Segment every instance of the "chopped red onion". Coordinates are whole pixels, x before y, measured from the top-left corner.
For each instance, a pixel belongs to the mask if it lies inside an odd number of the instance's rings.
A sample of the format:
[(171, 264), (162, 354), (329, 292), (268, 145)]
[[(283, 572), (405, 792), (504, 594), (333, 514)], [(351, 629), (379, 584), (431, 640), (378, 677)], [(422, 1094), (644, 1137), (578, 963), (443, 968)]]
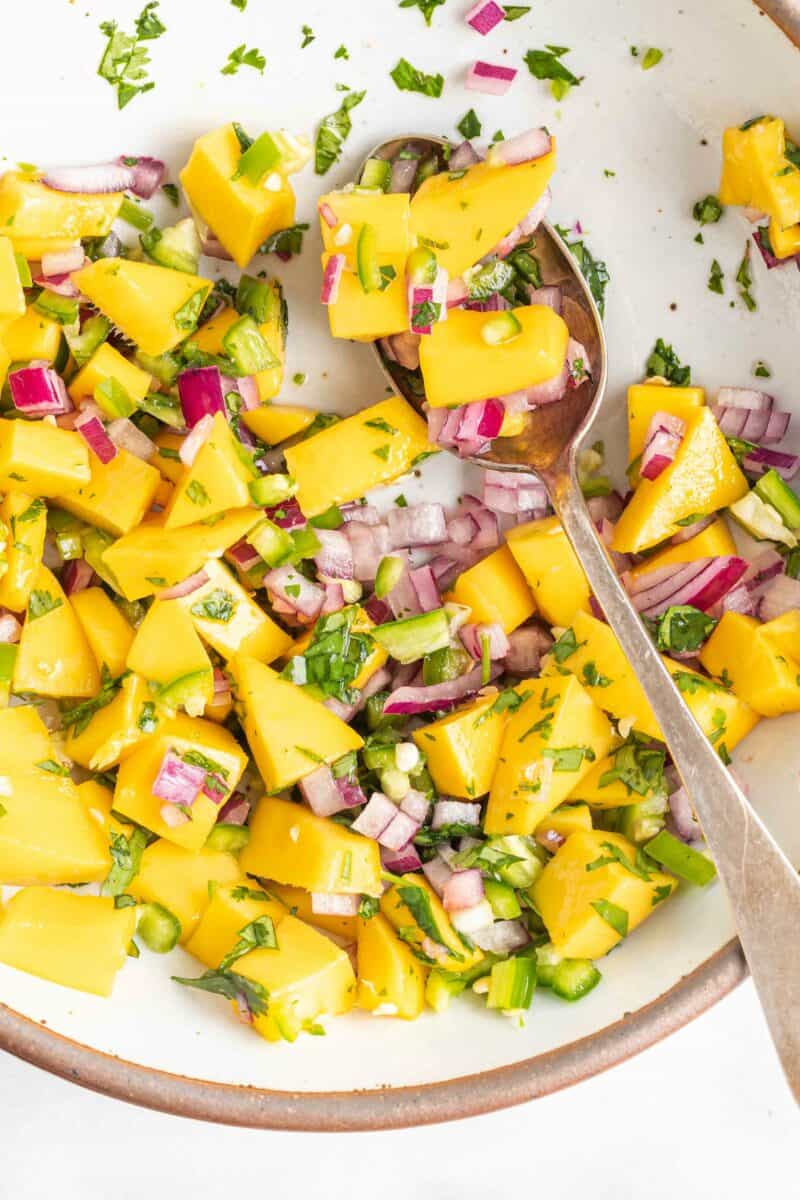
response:
[(760, 589), (765, 584), (785, 572), (786, 561), (773, 547), (762, 550), (750, 563), (742, 581), (753, 591)]
[(20, 639), (22, 626), (17, 617), (10, 611), (4, 609), (0, 611), (0, 644), (14, 644), (18, 643)]
[(488, 639), (489, 656), (491, 660), (505, 659), (510, 649), (509, 640), (502, 627), (499, 623), (485, 624), (474, 624), (466, 623), (459, 631), (459, 635), (464, 646), (473, 659), (481, 662), (483, 650), (484, 641)]
[(462, 276), (448, 279), (447, 304), (448, 309), (461, 306), (468, 298), (469, 294), (469, 290)]
[(659, 411), (654, 414), (649, 425), (640, 467), (640, 476), (653, 481), (673, 462), (686, 431), (686, 425), (683, 420), (667, 412)]
[(787, 482), (794, 478), (800, 468), (800, 456), (762, 447), (758, 447), (744, 456), (742, 460), (742, 467), (748, 474), (760, 476), (768, 470), (773, 469)]
[(264, 576), (263, 583), (269, 592), (302, 616), (314, 620), (320, 613), (325, 597), (324, 590), (318, 585), (310, 581), (293, 567), (286, 565), (271, 570)]
[(353, 823), (351, 829), (358, 833), (375, 840), (384, 832), (395, 817), (398, 811), (397, 806), (382, 793), (377, 791), (372, 793), (365, 807)]
[(152, 157), (144, 156), (122, 156), (117, 160), (118, 164), (132, 169), (133, 179), (129, 189), (137, 196), (142, 199), (150, 199), (155, 192), (162, 184), (166, 175), (166, 167), (162, 161)]
[(246, 824), (251, 807), (250, 802), (242, 792), (235, 792), (226, 802), (221, 809), (218, 816), (218, 823), (241, 825)]
[(342, 275), (346, 264), (346, 257), (342, 254), (332, 254), (328, 261), (324, 272), (321, 296), (321, 303), (325, 305), (331, 305), (336, 303), (338, 299)]
[(514, 137), (493, 145), (490, 152), (491, 158), (498, 160), (509, 166), (530, 162), (542, 157), (550, 152), (552, 145), (550, 134), (543, 128), (534, 128)]
[(405, 874), (420, 870), (423, 866), (422, 862), (413, 841), (409, 841), (405, 846), (396, 851), (381, 847), (380, 853), (382, 866), (386, 871), (396, 874)]
[(127, 418), (117, 418), (108, 424), (107, 432), (113, 443), (121, 450), (125, 450), (136, 457), (147, 462), (153, 457), (157, 448), (152, 440)]
[(449, 912), (456, 912), (471, 908), (480, 903), (485, 896), (481, 871), (476, 868), (472, 868), (453, 873), (443, 888), (442, 900), (445, 910)]
[(478, 531), (471, 543), (471, 548), (475, 550), (494, 549), (500, 544), (500, 534), (497, 516), (482, 503), (477, 497), (467, 494), (461, 500), (460, 510), (474, 519), (478, 526)]
[(430, 807), (430, 802), (424, 793), (412, 788), (403, 799), (400, 806), (401, 811), (410, 817), (421, 826), (427, 818)]
[(434, 611), (442, 606), (442, 600), (433, 570), (429, 564), (410, 571), (409, 578), (417, 599), (419, 611), (424, 612)]
[(258, 553), (245, 539), (242, 539), (230, 547), (225, 551), (225, 555), (228, 560), (233, 562), (241, 571), (245, 572), (249, 571), (252, 567), (263, 561)]
[(478, 523), (472, 515), (467, 514), (451, 518), (447, 523), (447, 531), (448, 539), (463, 547), (471, 544), (478, 532)]
[(387, 524), (391, 548), (419, 547), (439, 544), (447, 539), (447, 527), (442, 505), (436, 502), (423, 502), (403, 508), (394, 508), (387, 513)]
[(329, 228), (335, 228), (339, 223), (337, 215), (330, 205), (326, 202), (319, 202), (318, 207), (318, 212)]
[(567, 387), (576, 388), (591, 377), (588, 354), (585, 346), (571, 337), (568, 342), (566, 360), (569, 378)]
[(548, 507), (548, 498), (546, 488), (537, 476), (525, 472), (503, 471), (486, 469), (483, 479), (483, 504), (494, 512), (513, 514)]
[(215, 668), (213, 672), (213, 686), (214, 698), (218, 699), (222, 697), (230, 697), (231, 689), (229, 678), (221, 668)]
[(204, 788), (206, 780), (206, 771), (201, 767), (185, 762), (172, 750), (168, 750), (162, 759), (157, 776), (151, 787), (152, 795), (170, 804), (190, 807)]
[(524, 922), (519, 919), (496, 921), (482, 929), (474, 930), (470, 933), (471, 940), (484, 951), (500, 955), (512, 953), (528, 944), (530, 936)]
[(396, 158), (392, 164), (389, 192), (393, 194), (411, 193), (416, 178), (418, 166), (418, 160), (414, 158)]
[(382, 624), (390, 620), (392, 616), (392, 611), (387, 603), (373, 595), (364, 603), (363, 608), (374, 624)]
[(684, 787), (681, 786), (668, 797), (669, 813), (667, 823), (674, 835), (686, 843), (691, 843), (702, 838), (702, 828), (696, 818), (688, 793)]
[(777, 258), (767, 244), (765, 229), (757, 229), (753, 234), (753, 238), (768, 269), (772, 269), (794, 263), (800, 266), (800, 253), (783, 258)]
[(511, 230), (498, 244), (490, 254), (504, 259), (522, 242), (530, 238), (537, 230), (548, 210), (552, 199), (552, 194), (548, 186), (537, 202), (529, 211), (520, 223)]
[(132, 167), (118, 163), (105, 163), (94, 165), (57, 167), (46, 171), (41, 180), (43, 185), (53, 190), (78, 194), (109, 194), (133, 189), (135, 177)]
[(375, 506), (368, 504), (361, 504), (357, 502), (352, 502), (340, 506), (340, 510), (345, 522), (356, 521), (372, 526), (381, 524), (383, 519), (382, 515)]
[(345, 606), (344, 592), (341, 584), (327, 579), (324, 583), (325, 596), (321, 611), (321, 615), (328, 615), (338, 611)]
[(298, 785), (299, 789), (308, 805), (317, 816), (327, 817), (339, 812), (348, 807), (336, 785), (331, 769), (325, 764), (300, 779)]
[(432, 827), (436, 829), (453, 824), (463, 824), (471, 826), (479, 826), (481, 818), (481, 804), (456, 800), (438, 800), (434, 805), (432, 821)]
[(392, 615), (397, 619), (418, 615), (423, 611), (418, 594), (413, 582), (406, 555), (395, 554), (395, 558), (402, 559), (403, 567), (386, 598)]
[[(326, 696), (322, 701), (323, 706), (325, 707), (342, 721), (348, 723), (352, 720), (357, 711), (357, 704), (347, 704), (333, 696)], [(322, 614), (326, 613), (325, 607), (323, 607)]]
[(158, 596), (159, 600), (168, 600), (181, 598), (191, 594), (207, 583), (210, 578), (205, 570), (200, 570), (178, 583), (159, 592)]
[(113, 460), (117, 455), (118, 451), (116, 446), (107, 433), (105, 427), (99, 417), (89, 411), (85, 411), (75, 420), (75, 429), (82, 437), (101, 463), (105, 465)]
[(751, 411), (771, 411), (774, 405), (774, 396), (755, 389), (736, 387), (720, 387), (717, 392), (716, 405), (728, 408), (745, 409)]
[(336, 786), (340, 794), (345, 808), (350, 808), (359, 807), (367, 803), (367, 798), (356, 779), (349, 776), (342, 776), (335, 779)]
[(465, 83), (467, 89), (493, 95), (504, 95), (510, 87), (517, 74), (516, 69), (492, 64), (478, 60), (470, 67)]
[(389, 824), (378, 836), (377, 841), (388, 850), (398, 851), (405, 847), (418, 831), (420, 827), (420, 823), (402, 811), (398, 809)]
[(63, 274), (47, 276), (41, 274), (34, 277), (34, 283), (52, 293), (66, 298), (77, 299), (81, 294), (70, 274)]
[(484, 37), (505, 19), (505, 10), (494, 0), (480, 0), (465, 14), (465, 21), (478, 33)]
[[(408, 305), (411, 333), (415, 335), (431, 335), (434, 324), (447, 319), (447, 303), (448, 273), (439, 265), (433, 283), (422, 285), (408, 282)], [(433, 322), (426, 322), (422, 314), (425, 308), (435, 313)]]
[(302, 512), (298, 502), (294, 497), (282, 503), (265, 509), (265, 513), (269, 520), (283, 529), (293, 529), (307, 524), (306, 518)]
[(482, 157), (469, 140), (465, 140), (458, 145), (452, 152), (448, 164), (449, 172), (465, 170), (483, 160)]
[[(63, 590), (68, 597), (91, 586), (95, 579), (95, 572), (88, 562), (82, 558), (67, 561), (63, 569), (61, 579)], [(0, 636), (0, 641), (4, 640)]]
[(563, 292), (561, 288), (557, 286), (550, 285), (537, 288), (531, 288), (529, 292), (529, 300), (532, 305), (537, 305), (550, 308), (560, 316), (563, 309)]
[(772, 580), (765, 589), (758, 605), (758, 615), (762, 621), (769, 621), (786, 613), (791, 610), (800, 609), (800, 581), (785, 575), (781, 575)]
[(354, 578), (361, 582), (372, 582), (375, 578), (380, 561), (390, 550), (388, 527), (383, 525), (370, 526), (357, 521), (350, 521), (343, 528), (352, 548)]
[(184, 369), (178, 377), (178, 388), (182, 411), (187, 426), (192, 429), (207, 415), (213, 415), (219, 412), (225, 413), (225, 404), (220, 369), (214, 365)]
[(445, 886), (454, 873), (443, 859), (437, 856), (428, 862), (422, 864), (422, 871), (433, 890), (441, 897)]
[[(481, 667), (477, 667), (454, 680), (430, 686), (411, 686), (398, 688), (391, 693), (383, 709), (386, 715), (398, 714), (407, 715), (435, 711), (443, 711), (453, 707), (462, 700), (478, 692), (484, 684)], [(493, 666), (491, 674), (492, 678), (499, 674), (499, 668)]]
[(353, 553), (347, 536), (340, 530), (315, 529), (314, 533), (320, 544), (320, 549), (313, 557), (319, 574), (334, 580), (353, 580)]
[(755, 615), (756, 604), (754, 595), (745, 583), (741, 581), (726, 594), (721, 602), (721, 612), (735, 612), (747, 615)]
[(747, 569), (748, 563), (738, 556), (730, 555), (713, 558), (703, 558), (687, 563), (675, 564), (648, 572), (631, 581), (630, 592), (635, 607), (645, 617), (659, 616), (671, 606), (688, 605), (706, 611), (725, 596), (739, 581)]
[(201, 254), (206, 257), (215, 259), (221, 261), (233, 261), (233, 257), (211, 230), (206, 229), (205, 236), (201, 236)]
[(210, 413), (201, 417), (188, 434), (184, 438), (179, 449), (179, 457), (184, 466), (191, 467), (196, 459), (197, 455), (212, 431), (214, 418)]
[(553, 639), (549, 632), (538, 626), (532, 625), (517, 629), (508, 634), (509, 650), (505, 657), (505, 668), (509, 673), (522, 676), (538, 674), (541, 659), (550, 649), (553, 643)]
[(321, 892), (311, 892), (311, 906), (312, 914), (346, 917), (353, 917), (358, 915), (361, 898), (359, 894), (352, 894)]
[(34, 417), (67, 413), (73, 408), (63, 381), (58, 373), (46, 364), (38, 361), (33, 361), (28, 365), (10, 372), (7, 380), (13, 404), (18, 411)]
[(618, 492), (614, 491), (604, 496), (597, 496), (587, 499), (587, 507), (594, 522), (598, 529), (603, 519), (614, 523), (619, 519), (624, 507), (623, 501)]
[(82, 245), (78, 244), (63, 251), (43, 253), (41, 257), (42, 276), (48, 277), (67, 275), (81, 268), (85, 261), (85, 253)]

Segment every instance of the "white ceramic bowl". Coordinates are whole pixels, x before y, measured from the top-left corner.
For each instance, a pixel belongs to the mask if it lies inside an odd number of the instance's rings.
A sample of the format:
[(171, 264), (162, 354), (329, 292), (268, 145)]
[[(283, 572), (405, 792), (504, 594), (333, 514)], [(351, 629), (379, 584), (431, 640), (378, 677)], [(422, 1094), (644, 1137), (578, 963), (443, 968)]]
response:
[[(198, 133), (232, 118), (254, 131), (277, 125), (308, 131), (340, 102), (336, 82), (367, 89), (343, 161), (323, 182), (308, 171), (300, 178), (298, 216), (313, 224), (302, 256), (289, 266), (267, 264), (286, 284), (292, 319), (285, 396), (345, 412), (377, 401), (384, 386), (368, 349), (330, 340), (319, 294), (316, 195), (346, 181), (365, 150), (380, 139), (416, 128), (444, 134), (474, 105), (488, 135), (544, 123), (558, 136), (560, 157), (552, 215), (564, 225), (580, 217), (591, 249), (608, 262), (612, 278), (607, 305), (610, 382), (603, 432), (617, 469), (624, 465), (624, 388), (639, 377), (656, 336), (671, 341), (705, 387), (749, 383), (754, 360), (768, 361), (781, 407), (794, 407), (800, 279), (793, 268), (768, 273), (754, 256), (756, 314), (737, 303), (734, 280), (748, 228), (733, 210), (696, 245), (692, 203), (717, 188), (722, 127), (769, 110), (800, 130), (797, 50), (746, 0), (710, 0), (683, 8), (655, 0), (537, 0), (529, 16), (481, 40), (462, 23), (468, 0), (448, 0), (427, 31), (418, 11), (383, 2), (304, 0), (302, 7), (252, 3), (244, 14), (223, 3), (202, 7), (164, 0), (160, 10), (169, 32), (150, 47), (157, 88), (118, 114), (109, 86), (93, 74), (104, 42), (96, 27), (103, 14), (53, 1), (15, 7), (9, 17), (16, 54), (6, 56), (0, 82), (6, 164), (100, 161), (124, 152), (160, 154), (177, 169)], [(111, 1001), (98, 1000), (0, 966), (0, 1044), (40, 1065), (114, 1095), (192, 1115), (240, 1123), (307, 1128), (377, 1127), (458, 1117), (528, 1098), (598, 1071), (675, 1028), (733, 986), (744, 972), (722, 890), (718, 885), (703, 893), (687, 889), (602, 963), (603, 983), (575, 1007), (540, 994), (521, 1030), (466, 998), (442, 1017), (426, 1016), (413, 1025), (357, 1015), (332, 1022), (326, 1038), (302, 1038), (294, 1045), (267, 1045), (231, 1020), (224, 1003), (168, 982), (197, 966), (179, 949), (166, 959), (146, 954), (123, 969)], [(795, 718), (761, 723), (735, 757), (756, 804), (795, 861), (800, 862)], [(558, 105), (520, 63), (525, 50), (549, 43), (570, 46), (569, 66), (586, 80)], [(477, 56), (522, 66), (507, 98), (482, 97), (463, 89), (464, 69)], [(426, 464), (420, 480), (401, 485), (408, 498), (433, 494), (451, 501), (464, 488), (464, 470), (442, 455)], [(398, 92), (387, 75), (401, 53), (426, 71), (442, 71), (448, 81), (441, 101)], [(268, 61), (263, 77), (244, 67), (235, 78), (219, 74), (229, 50), (241, 42), (262, 47)], [(724, 299), (705, 287), (712, 257), (719, 259), (727, 279)], [(629, 46), (663, 48), (663, 62), (646, 73)], [(116, 0), (113, 16), (127, 30), (142, 0)], [(317, 39), (301, 52), (300, 21), (311, 24)], [(309, 376), (301, 391), (290, 381), (297, 370)], [(349, 48), (350, 61), (333, 60), (341, 42)]]

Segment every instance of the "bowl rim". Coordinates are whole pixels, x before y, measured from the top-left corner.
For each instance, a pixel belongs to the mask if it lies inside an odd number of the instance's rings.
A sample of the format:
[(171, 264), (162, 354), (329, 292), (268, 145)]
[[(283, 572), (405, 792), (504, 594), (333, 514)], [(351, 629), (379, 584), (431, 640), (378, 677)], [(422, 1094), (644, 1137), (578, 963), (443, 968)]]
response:
[(684, 1026), (729, 994), (748, 974), (738, 939), (732, 939), (650, 1003), (590, 1035), (551, 1050), (505, 1066), (429, 1084), (350, 1091), (300, 1092), (273, 1090), (193, 1078), (138, 1064), (81, 1044), (0, 1003), (0, 1048), (57, 1076), (107, 1096), (169, 1114), (221, 1124), (282, 1131), (325, 1132), (379, 1131), (425, 1125), (477, 1116), (545, 1096), (594, 1076), (632, 1057)]

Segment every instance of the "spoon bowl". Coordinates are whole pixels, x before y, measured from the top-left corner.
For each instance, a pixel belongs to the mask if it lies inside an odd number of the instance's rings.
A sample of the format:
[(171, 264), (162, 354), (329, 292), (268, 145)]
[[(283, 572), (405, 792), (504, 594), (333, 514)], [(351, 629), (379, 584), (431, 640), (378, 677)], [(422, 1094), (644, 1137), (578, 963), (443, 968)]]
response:
[[(498, 469), (537, 472), (604, 616), (636, 674), (692, 802), (728, 894), (741, 941), (783, 1069), (796, 1100), (800, 1103), (800, 955), (792, 952), (800, 925), (800, 877), (761, 821), (681, 697), (666, 666), (615, 571), (606, 548), (601, 543), (583, 497), (577, 475), (577, 454), (582, 441), (601, 409), (606, 389), (606, 345), (600, 316), (590, 292), (567, 246), (551, 226), (542, 221), (535, 232), (535, 245), (544, 283), (559, 285), (564, 296), (563, 315), (572, 336), (585, 347), (592, 376), (559, 400), (528, 412), (524, 430), (516, 437), (496, 439), (471, 461)], [(444, 139), (411, 134), (377, 146), (369, 157), (389, 160), (406, 148), (419, 148), (421, 157), (435, 156), (440, 169), (445, 168)], [(424, 396), (409, 390), (407, 374), (398, 372), (374, 344), (382, 367), (394, 390), (424, 414)]]

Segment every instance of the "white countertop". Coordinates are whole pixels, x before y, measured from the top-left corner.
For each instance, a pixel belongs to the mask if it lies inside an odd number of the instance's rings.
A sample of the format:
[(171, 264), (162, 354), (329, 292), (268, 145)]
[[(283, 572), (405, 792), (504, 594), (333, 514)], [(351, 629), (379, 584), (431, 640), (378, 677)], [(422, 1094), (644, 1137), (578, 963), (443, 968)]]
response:
[(537, 1194), (572, 1200), (587, 1194), (595, 1200), (713, 1200), (790, 1194), (789, 1179), (796, 1179), (796, 1112), (763, 1026), (752, 985), (748, 982), (714, 1009), (670, 1039), (616, 1069), (567, 1091), (519, 1108), (455, 1124), (391, 1133), (343, 1135), (285, 1134), (217, 1127), (133, 1108), (64, 1083), (6, 1055), (0, 1055), (0, 1200), (38, 1200), (54, 1194), (62, 1200), (141, 1200), (145, 1186), (148, 1200), (173, 1200), (182, 1179), (193, 1198), (232, 1196), (249, 1187), (273, 1199), (326, 1200), (495, 1198)]

